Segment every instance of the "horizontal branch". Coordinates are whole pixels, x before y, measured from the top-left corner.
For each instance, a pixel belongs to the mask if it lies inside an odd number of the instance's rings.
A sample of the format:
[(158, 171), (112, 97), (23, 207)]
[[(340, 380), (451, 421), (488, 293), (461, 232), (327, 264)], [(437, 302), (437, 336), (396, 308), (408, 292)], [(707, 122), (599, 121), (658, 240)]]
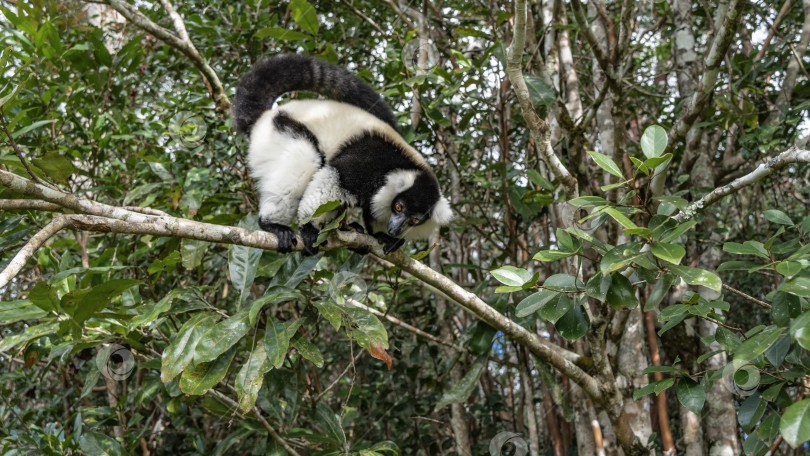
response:
[[(220, 243), (244, 245), (269, 250), (277, 250), (277, 238), (270, 233), (237, 227), (217, 225), (169, 216), (150, 215), (134, 212), (118, 207), (98, 203), (48, 188), (7, 171), (0, 170), (0, 184), (31, 197), (37, 197), (83, 214), (59, 215), (42, 231), (35, 236), (15, 258), (15, 268), (3, 272), (9, 279), (21, 270), (22, 266), (39, 246), (59, 230), (68, 227), (95, 232), (150, 235), (185, 238)], [(514, 322), (491, 307), (482, 300), (445, 276), (400, 251), (385, 256), (380, 245), (370, 236), (354, 232), (336, 232), (328, 239), (323, 251), (338, 248), (368, 246), (374, 256), (382, 257), (429, 285), (433, 286), (474, 316), (501, 331), (509, 338), (527, 347), (530, 351), (578, 384), (594, 398), (600, 397), (599, 386), (595, 379), (587, 374), (581, 366), (587, 365), (587, 360), (580, 355), (548, 342)], [(304, 244), (299, 237), (298, 250)]]
[(810, 163), (810, 150), (799, 149), (796, 147), (792, 147), (760, 165), (754, 170), (748, 174), (737, 179), (726, 185), (716, 189), (691, 204), (673, 218), (679, 223), (683, 222), (690, 219), (703, 209), (716, 202), (722, 198), (763, 179), (789, 164), (800, 162), (806, 162)]

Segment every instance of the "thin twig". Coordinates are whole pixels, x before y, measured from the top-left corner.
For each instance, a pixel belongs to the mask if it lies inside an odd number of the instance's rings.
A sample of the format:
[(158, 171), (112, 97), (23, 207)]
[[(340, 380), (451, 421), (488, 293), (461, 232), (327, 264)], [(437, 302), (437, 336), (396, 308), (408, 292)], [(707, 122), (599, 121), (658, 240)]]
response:
[(34, 181), (38, 183), (42, 183), (32, 170), (15, 140), (9, 131), (7, 125), (2, 108), (0, 108), (0, 125), (2, 129), (8, 138), (10, 144), (15, 152), (15, 153), (24, 166), (28, 173)]
[[(267, 431), (273, 439), (289, 453), (294, 456), (300, 456), (300, 454), (293, 449), (276, 431), (264, 417), (261, 413), (258, 408), (254, 406), (250, 411), (253, 415), (262, 425)], [(239, 406), (236, 401), (233, 400), (221, 392), (211, 389), (208, 392), (229, 406), (234, 408), (235, 410), (239, 410)]]
[(729, 286), (725, 284), (722, 284), (722, 288), (727, 290), (734, 294), (735, 294), (745, 299), (755, 303), (760, 306), (766, 309), (771, 309), (772, 307), (771, 305), (763, 301), (757, 299), (749, 295), (748, 295), (741, 291), (736, 289)]
[(697, 201), (692, 203), (673, 218), (676, 222), (681, 223), (692, 218), (706, 207), (716, 202), (722, 198), (739, 190), (744, 187), (760, 181), (780, 169), (791, 163), (804, 162), (810, 162), (810, 150), (799, 149), (795, 147), (791, 147), (765, 163), (761, 164), (754, 170), (748, 174), (739, 178), (728, 184), (718, 188), (707, 194)]

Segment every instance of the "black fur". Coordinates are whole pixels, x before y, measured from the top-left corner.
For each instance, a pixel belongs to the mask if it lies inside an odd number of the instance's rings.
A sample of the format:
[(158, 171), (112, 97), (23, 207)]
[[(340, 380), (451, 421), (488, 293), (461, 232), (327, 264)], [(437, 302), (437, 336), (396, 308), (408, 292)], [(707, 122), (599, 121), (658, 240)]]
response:
[(397, 122), (391, 109), (371, 87), (347, 70), (312, 56), (290, 54), (271, 58), (258, 62), (241, 80), (237, 88), (233, 111), (237, 129), (248, 136), (253, 125), (263, 113), (271, 108), (276, 99), (285, 93), (293, 91), (311, 91), (325, 96), (331, 99), (351, 104), (369, 112), (399, 131)]
[(317, 240), (319, 234), (319, 230), (310, 222), (303, 225), (300, 229), (302, 238), (304, 242), (304, 254), (308, 256), (315, 255), (319, 250), (318, 246), (315, 244)]
[(259, 226), (265, 231), (270, 232), (276, 236), (278, 244), (277, 251), (280, 253), (287, 253), (291, 252), (293, 247), (297, 245), (297, 239), (294, 230), (286, 225), (270, 222), (259, 217)]
[[(422, 218), (430, 215), (435, 204), (441, 196), (439, 185), (433, 173), (408, 158), (398, 145), (375, 133), (368, 133), (354, 139), (343, 146), (338, 154), (330, 160), (330, 165), (336, 169), (340, 178), (340, 186), (357, 198), (357, 202), (360, 207), (369, 208), (373, 197), (385, 183), (388, 173), (395, 170), (414, 170), (419, 172), (413, 186), (399, 195), (408, 212)], [(366, 230), (372, 229), (367, 225)]]

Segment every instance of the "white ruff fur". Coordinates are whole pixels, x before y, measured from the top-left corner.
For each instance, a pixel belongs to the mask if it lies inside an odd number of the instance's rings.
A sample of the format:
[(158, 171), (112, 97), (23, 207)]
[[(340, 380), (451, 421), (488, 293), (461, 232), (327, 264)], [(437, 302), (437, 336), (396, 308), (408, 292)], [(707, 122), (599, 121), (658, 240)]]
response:
[[(391, 215), (391, 206), (395, 197), (412, 186), (420, 171), (412, 170), (398, 170), (390, 173), (387, 177), (386, 184), (373, 196), (371, 204), (371, 210), (373, 218), (373, 232), (387, 232), (387, 223)], [(433, 209), (428, 220), (419, 225), (408, 227), (401, 237), (408, 240), (425, 240), (438, 228), (450, 222), (453, 217), (449, 202), (445, 197), (441, 197)]]

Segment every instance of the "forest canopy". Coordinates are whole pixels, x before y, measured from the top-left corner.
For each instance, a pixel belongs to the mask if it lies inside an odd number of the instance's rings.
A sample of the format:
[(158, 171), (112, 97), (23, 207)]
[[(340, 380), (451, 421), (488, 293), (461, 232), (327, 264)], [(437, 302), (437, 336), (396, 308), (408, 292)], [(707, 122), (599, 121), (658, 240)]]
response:
[[(668, 455), (805, 454), (810, 447), (810, 102), (810, 0), (692, 2), (685, 0), (634, 1), (330, 0), (173, 1), (169, 0), (0, 0), (0, 451), (2, 455), (248, 454), (253, 455)], [(262, 59), (283, 54), (304, 54), (346, 68), (376, 90), (393, 109), (403, 139), (425, 157), (451, 204), (455, 219), (429, 238), (386, 254), (374, 237), (345, 227), (363, 217), (357, 210), (344, 211), (320, 231), (321, 253), (278, 253), (278, 238), (258, 228), (258, 189), (247, 163), (248, 139), (236, 131), (232, 109), (239, 79)], [(316, 97), (308, 92), (292, 92), (278, 102)], [(337, 202), (320, 206), (318, 216), (340, 208)]]

